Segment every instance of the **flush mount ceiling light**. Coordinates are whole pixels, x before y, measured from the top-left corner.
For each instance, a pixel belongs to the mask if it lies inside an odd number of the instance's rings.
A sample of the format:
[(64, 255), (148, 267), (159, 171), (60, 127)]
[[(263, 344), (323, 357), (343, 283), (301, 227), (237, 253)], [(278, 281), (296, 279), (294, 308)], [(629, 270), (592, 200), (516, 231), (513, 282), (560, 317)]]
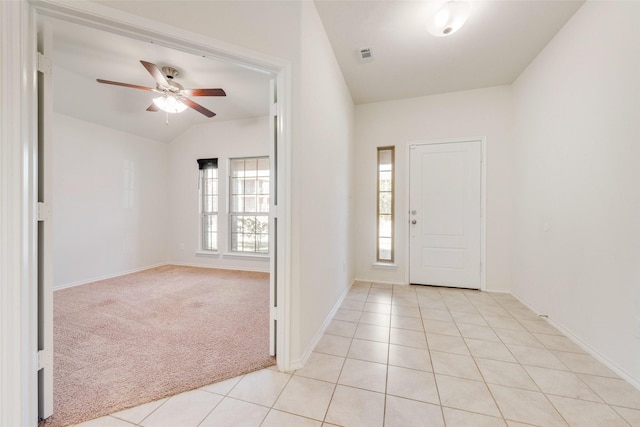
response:
[(468, 19), (470, 11), (470, 4), (465, 1), (457, 1), (449, 1), (443, 4), (430, 16), (427, 22), (427, 29), (433, 36), (443, 37), (451, 35), (461, 28)]
[(180, 113), (186, 110), (187, 106), (177, 98), (171, 95), (167, 95), (159, 97), (153, 99), (153, 102), (159, 109), (168, 113)]

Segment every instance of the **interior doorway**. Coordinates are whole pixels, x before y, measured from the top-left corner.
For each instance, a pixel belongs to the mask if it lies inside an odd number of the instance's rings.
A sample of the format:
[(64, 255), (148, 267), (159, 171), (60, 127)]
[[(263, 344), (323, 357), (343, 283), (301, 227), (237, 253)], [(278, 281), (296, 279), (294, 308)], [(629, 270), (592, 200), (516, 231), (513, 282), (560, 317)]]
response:
[[(280, 162), (272, 162), (273, 190), (274, 195), (280, 194), (271, 202), (280, 209), (272, 210), (270, 238), (274, 248), (269, 265), (270, 276), (272, 277), (271, 308), (272, 342), (271, 351), (278, 349), (279, 354), (286, 355), (286, 331), (282, 322), (277, 323), (277, 313), (284, 313), (286, 309), (284, 302), (287, 289), (284, 285), (284, 281), (287, 276), (285, 266), (278, 263), (278, 255), (283, 259), (282, 255), (286, 248), (286, 212), (284, 208), (287, 202), (285, 191), (276, 191), (280, 187), (286, 184), (284, 178), (287, 167), (285, 155), (279, 155)], [(288, 131), (285, 121), (286, 88), (289, 84), (285, 64), (270, 64), (266, 63), (264, 68), (257, 66), (261, 61), (253, 61), (247, 56), (248, 63), (241, 63), (242, 55), (230, 55), (226, 58), (214, 49), (203, 46), (199, 53), (203, 56), (221, 58), (227, 61), (236, 62), (236, 65), (257, 71), (269, 76), (272, 81), (268, 104), (269, 136), (274, 138), (269, 142), (268, 154), (274, 159), (278, 159), (278, 152), (285, 152)], [(195, 44), (183, 45), (184, 51), (180, 50), (181, 43), (161, 31), (158, 34), (158, 44), (161, 45), (163, 41), (172, 48), (179, 52), (193, 54)], [(53, 15), (54, 19), (65, 19), (76, 20), (80, 12), (73, 10), (62, 10), (58, 8), (54, 14), (50, 11), (40, 10), (45, 16)], [(284, 369), (286, 361), (285, 357), (278, 357), (279, 368)], [(121, 30), (126, 25), (113, 21), (110, 25)], [(100, 19), (100, 26), (103, 31), (105, 27), (105, 19)], [(129, 27), (127, 32), (130, 36), (137, 34)], [(98, 26), (97, 17), (93, 25)], [(282, 224), (280, 228), (276, 227), (276, 223)], [(148, 37), (148, 28), (144, 37)], [(275, 99), (281, 100), (276, 105)]]
[(476, 289), (481, 289), (483, 280), (483, 175), (482, 160), (483, 144), (481, 140), (464, 140), (439, 143), (417, 143), (409, 146), (410, 167), (409, 204), (409, 235), (410, 254), (409, 283)]

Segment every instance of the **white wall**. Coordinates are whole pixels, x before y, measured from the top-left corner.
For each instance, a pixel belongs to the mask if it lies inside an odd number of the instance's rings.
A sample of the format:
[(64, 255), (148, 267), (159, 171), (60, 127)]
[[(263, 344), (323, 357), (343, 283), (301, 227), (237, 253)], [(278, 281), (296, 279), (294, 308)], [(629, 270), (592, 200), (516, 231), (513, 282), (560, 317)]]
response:
[[(409, 142), (471, 137), (486, 137), (487, 161), (487, 224), (486, 229), (487, 291), (509, 291), (511, 254), (510, 243), (510, 207), (511, 187), (510, 183), (512, 130), (512, 94), (509, 85), (491, 88), (400, 100), (360, 105), (356, 106), (356, 174), (355, 183), (356, 219), (356, 277), (361, 280), (397, 283), (407, 283), (408, 255), (408, 230), (406, 226), (408, 218), (407, 146)], [(374, 266), (376, 258), (376, 147), (391, 145), (396, 146), (395, 229), (395, 267), (382, 267)]]
[[(267, 117), (229, 121), (213, 122), (192, 127), (169, 144), (169, 162), (168, 175), (170, 202), (167, 207), (170, 217), (168, 225), (169, 234), (168, 243), (170, 263), (198, 266), (265, 271), (269, 271), (269, 258), (260, 259), (242, 258), (228, 255), (228, 222), (226, 218), (228, 195), (228, 158), (240, 157), (269, 156), (269, 125)], [(198, 185), (199, 173), (196, 159), (218, 157), (219, 193), (219, 250), (217, 256), (197, 254), (199, 250), (199, 194)]]
[(303, 2), (301, 18), (300, 97), (300, 132), (293, 145), (292, 194), (293, 203), (292, 262), (296, 286), (293, 291), (293, 324), (300, 336), (299, 347), (292, 350), (302, 360), (312, 350), (321, 328), (336, 303), (349, 287), (353, 278), (352, 260), (353, 240), (352, 232), (354, 219), (352, 195), (353, 153), (354, 139), (353, 132), (354, 108), (352, 100), (313, 2)]
[(514, 84), (515, 124), (514, 175), (513, 292), (610, 362), (640, 387), (640, 337), (634, 336), (634, 323), (640, 321), (640, 82), (640, 2), (587, 2), (574, 16)]
[(58, 288), (134, 271), (166, 262), (167, 192), (167, 145), (59, 114), (54, 114), (53, 127), (53, 181), (54, 287)]

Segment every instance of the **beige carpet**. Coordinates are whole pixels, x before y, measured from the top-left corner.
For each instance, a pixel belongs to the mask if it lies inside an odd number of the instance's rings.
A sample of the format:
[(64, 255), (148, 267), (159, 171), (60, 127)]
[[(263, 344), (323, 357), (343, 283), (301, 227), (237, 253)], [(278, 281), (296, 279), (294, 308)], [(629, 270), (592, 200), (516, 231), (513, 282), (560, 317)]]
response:
[(43, 424), (49, 427), (61, 426), (80, 422), (272, 365), (276, 362), (268, 353), (269, 275), (262, 273), (175, 266), (164, 266), (141, 272), (54, 292), (54, 415)]

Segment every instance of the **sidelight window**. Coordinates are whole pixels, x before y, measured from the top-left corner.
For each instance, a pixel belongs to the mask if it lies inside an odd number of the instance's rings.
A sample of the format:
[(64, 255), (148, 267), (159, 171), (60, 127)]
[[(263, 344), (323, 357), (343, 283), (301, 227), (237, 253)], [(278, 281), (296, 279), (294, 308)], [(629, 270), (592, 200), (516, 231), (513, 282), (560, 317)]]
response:
[(394, 147), (380, 147), (377, 151), (377, 262), (393, 263), (394, 261), (394, 167)]

